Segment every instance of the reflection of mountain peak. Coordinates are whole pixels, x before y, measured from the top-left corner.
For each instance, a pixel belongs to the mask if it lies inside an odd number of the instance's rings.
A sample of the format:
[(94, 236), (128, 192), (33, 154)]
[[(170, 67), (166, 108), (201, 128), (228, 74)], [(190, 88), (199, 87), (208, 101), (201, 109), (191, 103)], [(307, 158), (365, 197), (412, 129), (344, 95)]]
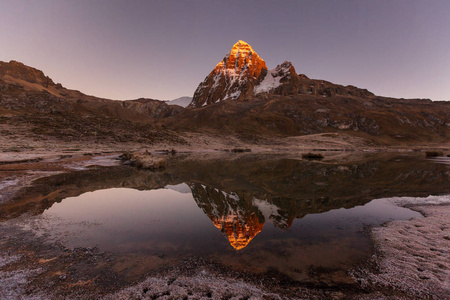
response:
[(194, 198), (197, 204), (211, 220), (216, 227), (227, 237), (232, 247), (239, 250), (247, 246), (252, 239), (262, 230), (265, 220), (263, 215), (258, 208), (253, 203), (253, 197), (245, 193), (227, 193), (218, 189), (199, 184), (189, 184)]
[(282, 229), (288, 229), (292, 224), (294, 217), (287, 217), (281, 214), (283, 210), (279, 208), (279, 207), (264, 200), (253, 198), (252, 202), (254, 206), (256, 206), (263, 215), (265, 220), (271, 222), (275, 226)]
[(244, 222), (239, 215), (230, 215), (218, 220), (210, 217), (214, 224), (228, 239), (231, 245), (235, 250), (239, 250), (245, 248), (250, 242), (262, 229), (264, 225), (264, 222), (260, 223), (258, 217), (254, 214), (250, 215)]

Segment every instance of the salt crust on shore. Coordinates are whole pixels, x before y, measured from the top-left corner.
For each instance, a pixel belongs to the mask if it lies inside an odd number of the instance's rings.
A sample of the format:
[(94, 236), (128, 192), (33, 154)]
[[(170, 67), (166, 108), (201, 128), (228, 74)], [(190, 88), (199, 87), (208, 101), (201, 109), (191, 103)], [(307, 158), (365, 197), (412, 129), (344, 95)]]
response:
[(374, 241), (376, 250), (373, 259), (377, 269), (359, 269), (353, 274), (356, 280), (360, 282), (362, 286), (370, 289), (385, 288), (391, 289), (412, 298), (450, 299), (450, 195), (445, 196), (431, 196), (424, 198), (416, 198), (406, 197), (389, 199), (396, 205), (409, 207), (422, 213), (425, 217), (411, 220), (390, 222), (381, 227), (374, 227), (371, 231), (371, 237)]

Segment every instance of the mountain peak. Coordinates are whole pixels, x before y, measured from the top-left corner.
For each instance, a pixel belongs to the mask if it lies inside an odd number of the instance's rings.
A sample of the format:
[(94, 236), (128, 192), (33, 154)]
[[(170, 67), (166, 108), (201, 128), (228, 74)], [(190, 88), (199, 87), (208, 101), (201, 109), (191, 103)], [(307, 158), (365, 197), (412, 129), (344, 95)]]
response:
[(260, 75), (261, 69), (268, 70), (264, 61), (253, 49), (249, 44), (241, 40), (240, 40), (235, 44), (234, 44), (230, 52), (225, 56), (223, 60), (216, 65), (216, 68), (219, 67), (218, 71), (226, 76), (230, 77), (234, 77), (239, 76), (244, 73), (253, 77), (256, 77)]
[(238, 57), (239, 56), (250, 56), (254, 53), (257, 55), (256, 53), (250, 45), (244, 41), (240, 40), (238, 42), (234, 44), (229, 55)]
[(246, 45), (251, 46), (249, 44), (242, 40), (238, 40), (238, 42), (233, 46), (240, 45)]
[(218, 63), (212, 71), (198, 87), (195, 92), (190, 107), (199, 107), (224, 100), (231, 99), (240, 100), (247, 99), (253, 95), (253, 88), (263, 79), (267, 72), (267, 68), (265, 62), (253, 49), (249, 44), (240, 39), (232, 48), (230, 52)]

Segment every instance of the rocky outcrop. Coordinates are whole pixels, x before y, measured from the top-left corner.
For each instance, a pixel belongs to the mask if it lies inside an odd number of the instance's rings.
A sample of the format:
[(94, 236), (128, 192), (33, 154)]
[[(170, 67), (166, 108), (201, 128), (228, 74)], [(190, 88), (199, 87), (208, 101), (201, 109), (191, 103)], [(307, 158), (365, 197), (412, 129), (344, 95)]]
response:
[(152, 156), (150, 153), (146, 152), (144, 153), (126, 153), (122, 154), (120, 158), (124, 161), (124, 164), (131, 165), (136, 167), (140, 169), (147, 169), (152, 170), (165, 168), (166, 166), (166, 162), (165, 158), (161, 157)]
[(224, 57), (222, 61), (218, 63), (212, 71), (197, 88), (194, 94), (193, 99), (189, 107), (193, 108), (215, 103), (220, 101), (229, 99), (240, 100), (244, 100), (252, 97), (254, 93), (252, 89), (260, 83), (267, 73), (267, 68), (265, 63), (253, 49), (250, 45), (240, 39), (232, 48), (230, 52)]
[(40, 70), (27, 66), (22, 63), (12, 60), (8, 63), (0, 61), (0, 79), (7, 80), (9, 78), (13, 78), (25, 81), (31, 83), (42, 85), (43, 87), (56, 86), (52, 79), (47, 76)]
[(267, 93), (272, 93), (278, 95), (287, 95), (298, 94), (299, 88), (301, 84), (301, 79), (308, 79), (305, 75), (299, 76), (296, 72), (291, 62), (286, 61), (274, 69), (269, 71), (262, 81), (254, 88), (254, 94)]

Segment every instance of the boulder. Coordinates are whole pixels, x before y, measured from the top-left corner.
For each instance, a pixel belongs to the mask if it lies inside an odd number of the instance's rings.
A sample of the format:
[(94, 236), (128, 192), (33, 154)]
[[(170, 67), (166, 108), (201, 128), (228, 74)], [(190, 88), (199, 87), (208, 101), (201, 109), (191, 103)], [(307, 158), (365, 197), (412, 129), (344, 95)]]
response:
[(130, 165), (138, 167), (136, 168), (155, 170), (153, 169), (158, 169), (165, 168), (166, 164), (166, 159), (162, 157), (155, 157), (151, 155), (147, 150), (145, 153), (139, 154), (131, 153), (127, 152), (121, 155), (120, 158), (124, 161), (123, 164), (126, 165)]
[(135, 162), (136, 167), (143, 169), (156, 169), (165, 168), (166, 164), (166, 160), (164, 158), (160, 157), (153, 157), (149, 155), (140, 155), (135, 158), (136, 160), (136, 164)]

